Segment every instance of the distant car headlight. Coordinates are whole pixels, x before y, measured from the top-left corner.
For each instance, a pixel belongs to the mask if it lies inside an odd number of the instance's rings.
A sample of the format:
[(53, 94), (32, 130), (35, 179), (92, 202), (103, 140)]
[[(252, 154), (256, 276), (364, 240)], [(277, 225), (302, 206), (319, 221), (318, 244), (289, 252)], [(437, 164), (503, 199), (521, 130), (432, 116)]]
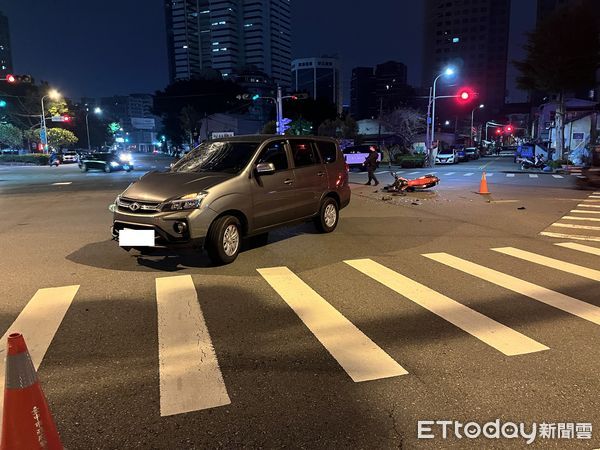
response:
[(111, 161), (110, 164), (113, 167), (118, 167), (120, 164), (119, 163), (115, 161)]
[(167, 202), (164, 209), (173, 211), (195, 209), (200, 207), (202, 200), (209, 194), (206, 192), (200, 192), (198, 193), (191, 193), (174, 200)]
[(119, 157), (120, 161), (125, 162), (130, 162), (132, 161), (132, 157), (131, 154), (121, 154)]

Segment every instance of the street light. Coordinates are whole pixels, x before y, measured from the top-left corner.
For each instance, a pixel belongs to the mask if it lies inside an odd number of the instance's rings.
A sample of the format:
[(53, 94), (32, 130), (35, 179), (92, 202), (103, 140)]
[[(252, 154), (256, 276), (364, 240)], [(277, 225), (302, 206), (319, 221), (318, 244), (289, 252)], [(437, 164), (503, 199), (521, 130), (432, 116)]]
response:
[(62, 96), (56, 89), (52, 89), (49, 93), (41, 97), (42, 119), (42, 124), (43, 136), (42, 143), (44, 147), (44, 152), (46, 152), (48, 143), (46, 121), (45, 114), (44, 99), (49, 98), (53, 100), (57, 100)]
[(481, 104), (477, 107), (473, 108), (472, 112), (471, 113), (471, 128), (470, 132), (471, 140), (470, 138), (471, 144), (472, 147), (474, 144), (474, 134), (473, 130), (474, 122), (474, 111), (477, 109), (482, 109), (486, 106), (483, 104)]
[(447, 119), (444, 123), (445, 126), (449, 126), (450, 125), (450, 121), (448, 120)]
[[(88, 145), (88, 150), (91, 151), (90, 139), (89, 130), (88, 116), (89, 114), (89, 108), (86, 107), (86, 113), (85, 117), (86, 123), (87, 141)], [(98, 107), (96, 107), (93, 112), (98, 115), (102, 113), (102, 109)]]
[(435, 138), (435, 117), (436, 95), (436, 84), (439, 78), (443, 76), (451, 76), (455, 74), (455, 69), (452, 67), (448, 67), (434, 79), (432, 91), (432, 100), (431, 135), (431, 145), (435, 141), (434, 136)]

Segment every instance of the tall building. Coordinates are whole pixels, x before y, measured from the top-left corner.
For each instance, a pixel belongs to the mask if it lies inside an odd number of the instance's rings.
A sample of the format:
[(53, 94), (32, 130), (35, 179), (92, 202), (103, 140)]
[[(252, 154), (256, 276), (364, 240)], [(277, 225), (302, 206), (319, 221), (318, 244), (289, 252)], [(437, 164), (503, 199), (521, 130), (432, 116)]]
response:
[(292, 90), (299, 92), (307, 92), (312, 99), (324, 99), (336, 105), (338, 112), (342, 113), (342, 89), (340, 73), (340, 64), (339, 59), (332, 57), (322, 57), (318, 58), (303, 58), (293, 60), (291, 64), (292, 70)]
[(376, 108), (376, 80), (373, 67), (357, 67), (352, 70), (351, 85), (351, 97), (350, 112), (352, 117), (356, 120), (360, 120), (374, 117), (377, 113)]
[[(434, 79), (448, 64), (457, 68), (457, 79), (453, 82), (471, 86), (479, 95), (479, 101), (486, 103), (486, 112), (491, 113), (500, 109), (504, 103), (506, 81), (510, 10), (511, 0), (455, 0), (451, 2), (446, 0), (427, 0), (426, 4), (423, 85), (426, 88), (432, 85)], [(437, 83), (438, 92), (451, 92), (442, 81)], [(450, 106), (441, 101), (439, 107)]]
[(574, 0), (537, 0), (537, 19), (538, 21), (542, 20), (548, 16), (561, 7), (566, 5), (570, 3), (574, 3)]
[(4, 78), (8, 74), (13, 72), (12, 60), (9, 25), (8, 19), (5, 15), (0, 12), (0, 77)]
[(286, 87), (290, 86), (291, 34), (291, 23), (290, 0), (165, 0), (167, 40), (171, 81), (190, 78), (201, 75), (207, 69), (217, 69), (225, 79), (241, 68), (250, 65), (272, 77), (275, 82)]

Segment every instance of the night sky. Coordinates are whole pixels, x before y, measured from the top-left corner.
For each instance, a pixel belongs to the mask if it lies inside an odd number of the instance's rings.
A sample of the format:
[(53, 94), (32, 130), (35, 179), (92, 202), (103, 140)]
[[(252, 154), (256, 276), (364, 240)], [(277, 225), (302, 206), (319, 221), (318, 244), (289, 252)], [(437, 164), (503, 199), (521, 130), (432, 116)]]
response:
[[(76, 99), (82, 96), (104, 96), (142, 92), (151, 93), (164, 87), (168, 82), (163, 0), (0, 0), (0, 9), (9, 17), (13, 50), (14, 72), (32, 74), (37, 80), (45, 80), (58, 88), (66, 95)], [(392, 59), (404, 62), (408, 67), (409, 84), (419, 85), (421, 80), (423, 1), (407, 0), (373, 0), (355, 3), (344, 0), (292, 0), (293, 57), (319, 56), (325, 54), (338, 54), (342, 60), (346, 102), (348, 97), (351, 68), (361, 65), (373, 65)], [(535, 0), (513, 0), (513, 18), (518, 37), (532, 25)], [(512, 46), (513, 50), (521, 46), (518, 38)]]

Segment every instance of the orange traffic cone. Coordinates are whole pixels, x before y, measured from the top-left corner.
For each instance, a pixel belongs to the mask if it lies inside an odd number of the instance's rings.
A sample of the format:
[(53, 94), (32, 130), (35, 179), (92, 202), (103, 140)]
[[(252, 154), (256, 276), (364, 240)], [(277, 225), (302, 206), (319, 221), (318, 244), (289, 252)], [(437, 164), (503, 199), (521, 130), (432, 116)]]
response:
[(487, 173), (483, 172), (480, 184), (480, 186), (478, 194), (490, 194), (487, 184), (486, 174)]
[(6, 369), (2, 431), (0, 450), (20, 450), (41, 449), (48, 450), (63, 449), (61, 442), (39, 382), (24, 339), (20, 333), (9, 334), (6, 361)]

